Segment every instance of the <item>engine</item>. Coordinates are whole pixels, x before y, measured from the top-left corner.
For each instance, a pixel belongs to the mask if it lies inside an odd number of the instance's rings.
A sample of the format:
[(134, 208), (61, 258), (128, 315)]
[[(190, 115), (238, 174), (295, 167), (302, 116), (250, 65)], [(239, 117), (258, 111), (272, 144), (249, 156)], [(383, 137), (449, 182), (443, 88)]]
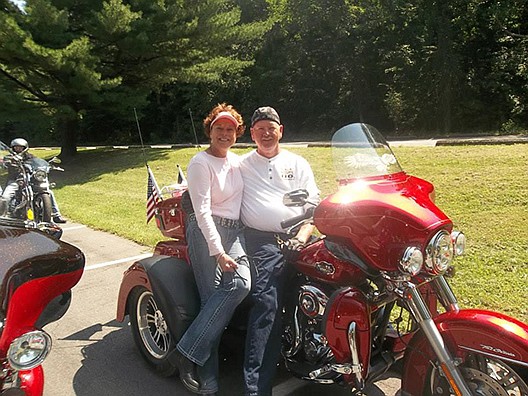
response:
[(303, 362), (312, 365), (318, 365), (326, 363), (333, 357), (330, 349), (327, 345), (326, 337), (323, 334), (323, 317), (328, 300), (328, 295), (320, 288), (314, 285), (308, 284), (304, 284), (296, 288), (296, 293), (289, 296), (287, 301), (285, 323), (283, 337), (283, 354), (287, 361)]

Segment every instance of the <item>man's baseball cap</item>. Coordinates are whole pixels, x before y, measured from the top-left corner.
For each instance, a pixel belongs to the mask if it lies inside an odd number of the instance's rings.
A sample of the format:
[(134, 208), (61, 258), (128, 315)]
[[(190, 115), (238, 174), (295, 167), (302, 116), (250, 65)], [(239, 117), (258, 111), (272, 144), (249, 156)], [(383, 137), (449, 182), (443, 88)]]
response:
[(279, 115), (275, 109), (269, 106), (264, 106), (266, 107), (261, 107), (255, 110), (252, 116), (251, 121), (251, 126), (252, 126), (257, 122), (263, 120), (267, 120), (276, 122), (277, 124), (281, 124)]

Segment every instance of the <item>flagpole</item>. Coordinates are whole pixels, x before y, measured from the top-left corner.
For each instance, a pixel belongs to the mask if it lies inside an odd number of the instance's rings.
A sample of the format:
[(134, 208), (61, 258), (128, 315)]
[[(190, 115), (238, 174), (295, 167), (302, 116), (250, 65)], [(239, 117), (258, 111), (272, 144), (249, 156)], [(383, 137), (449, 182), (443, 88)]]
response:
[(191, 122), (192, 128), (194, 135), (196, 143), (196, 146), (199, 146), (199, 144), (196, 131), (194, 124), (192, 113), (191, 109), (189, 107), (189, 111)]
[(136, 122), (145, 163), (147, 170), (148, 177), (147, 186), (147, 224), (156, 215), (158, 202), (163, 200), (161, 192), (150, 167), (149, 166), (147, 161), (147, 157), (143, 140), (139, 122), (135, 106), (133, 109)]
[(141, 131), (139, 121), (137, 115), (136, 109), (135, 107), (133, 108), (136, 122), (140, 140), (141, 145), (145, 164), (147, 167), (148, 169), (147, 157)]

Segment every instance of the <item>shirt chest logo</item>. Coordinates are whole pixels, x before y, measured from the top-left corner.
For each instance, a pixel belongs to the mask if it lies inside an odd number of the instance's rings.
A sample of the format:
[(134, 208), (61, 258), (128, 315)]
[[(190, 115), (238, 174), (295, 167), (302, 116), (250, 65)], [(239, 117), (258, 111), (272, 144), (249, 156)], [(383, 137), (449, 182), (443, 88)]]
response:
[(281, 172), (281, 178), (284, 180), (295, 180), (295, 176), (293, 168), (283, 168)]

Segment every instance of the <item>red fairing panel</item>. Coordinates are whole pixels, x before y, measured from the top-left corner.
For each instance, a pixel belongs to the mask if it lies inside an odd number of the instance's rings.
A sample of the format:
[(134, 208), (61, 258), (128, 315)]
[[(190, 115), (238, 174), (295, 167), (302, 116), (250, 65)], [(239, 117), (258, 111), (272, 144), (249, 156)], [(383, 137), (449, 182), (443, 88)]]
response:
[(431, 195), (434, 190), (430, 182), (401, 173), (370, 179), (363, 179), (341, 186), (337, 192), (324, 199), (314, 212), (314, 223), (320, 232), (329, 236), (344, 239), (371, 265), (379, 270), (392, 271), (397, 269), (396, 264), (408, 245), (418, 246), (423, 250), (430, 236), (441, 227), (450, 230), (452, 226), (450, 219), (431, 201)]
[(366, 377), (369, 367), (370, 353), (371, 349), (370, 345), (371, 339), (370, 310), (366, 298), (360, 290), (350, 288), (333, 295), (329, 301), (331, 307), (327, 317), (325, 332), (330, 347), (338, 363), (351, 362), (350, 350), (347, 333), (350, 323), (355, 322), (357, 327), (357, 336), (358, 350), (363, 369), (363, 376)]
[(54, 298), (75, 285), (81, 277), (84, 270), (80, 269), (76, 271), (37, 279), (24, 283), (15, 290), (10, 300), (5, 322), (5, 327), (0, 338), (0, 350), (6, 353), (12, 340), (26, 332), (34, 330), (33, 326), (48, 303)]
[[(506, 315), (490, 311), (469, 309), (456, 312), (443, 313), (434, 319), (451, 353), (456, 357), (464, 358), (467, 353), (476, 352), (509, 362), (528, 366), (528, 325)], [(410, 395), (421, 396), (430, 366), (429, 360), (436, 360), (435, 356), (423, 334), (419, 332), (412, 340), (405, 356), (402, 380), (402, 390)]]

